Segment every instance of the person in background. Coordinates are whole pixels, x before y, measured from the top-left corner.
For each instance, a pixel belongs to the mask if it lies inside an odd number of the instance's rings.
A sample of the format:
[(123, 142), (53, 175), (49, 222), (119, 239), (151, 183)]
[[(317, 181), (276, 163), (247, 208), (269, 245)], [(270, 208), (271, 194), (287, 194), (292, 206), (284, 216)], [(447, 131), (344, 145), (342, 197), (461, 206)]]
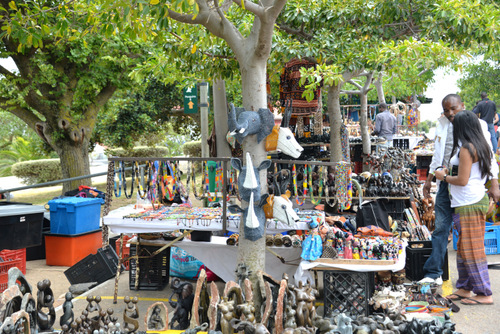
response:
[(373, 134), (377, 135), (386, 139), (387, 141), (387, 145), (392, 147), (393, 137), (396, 132), (397, 126), (397, 121), (395, 116), (388, 111), (386, 103), (380, 103), (378, 106), (379, 110), (379, 114), (376, 115), (375, 124), (375, 128)]
[(464, 110), (456, 114), (453, 121), (453, 146), (450, 163), (451, 174), (446, 167), (435, 171), (436, 179), (448, 183), (451, 203), (451, 208), (455, 208), (455, 213), (458, 217), (458, 229), (459, 235), (456, 258), (458, 273), (458, 278), (456, 285), (457, 290), (446, 298), (453, 300), (460, 300), (463, 305), (476, 305), (493, 304), (492, 294), (484, 243), (485, 225), (486, 215), (489, 205), (489, 199), (486, 193), (485, 183), (491, 175), (492, 151), (483, 134), (479, 120), (473, 112)]
[[(432, 251), (423, 268), (424, 278), (418, 283), (434, 283), (440, 285), (442, 284), (442, 268), (444, 263), (447, 247), (448, 239), (451, 229), (453, 220), (452, 217), (453, 211), (450, 200), (448, 188), (448, 183), (440, 180), (437, 184), (437, 193), (435, 199), (435, 229), (432, 234)], [(455, 114), (464, 109), (464, 105), (459, 95), (455, 94), (449, 94), (442, 100), (443, 114), (438, 120), (435, 139), (435, 148), (430, 166), (428, 176), (423, 187), (423, 196), (426, 198), (431, 198), (430, 191), (432, 182), (436, 168), (444, 166), (448, 166), (453, 146), (453, 126), (452, 124)], [(496, 203), (500, 197), (500, 191), (498, 183), (498, 165), (494, 159), (492, 159), (491, 170), (493, 177), (489, 193), (494, 199)], [(490, 138), (486, 123), (480, 120), (484, 138)]]
[(495, 103), (487, 98), (487, 93), (482, 91), (481, 96), (481, 101), (477, 103), (477, 104), (472, 111), (478, 115), (478, 117), (486, 122), (488, 126), (488, 130), (490, 133), (492, 146), (493, 148), (493, 152), (497, 152), (497, 139), (494, 127), (494, 120), (496, 113), (496, 107)]

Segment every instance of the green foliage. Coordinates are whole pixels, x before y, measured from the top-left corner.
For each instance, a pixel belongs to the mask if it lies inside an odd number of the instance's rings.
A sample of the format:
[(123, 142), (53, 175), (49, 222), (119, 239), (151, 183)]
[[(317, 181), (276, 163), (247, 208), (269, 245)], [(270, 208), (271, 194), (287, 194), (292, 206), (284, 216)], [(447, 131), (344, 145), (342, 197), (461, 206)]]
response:
[(435, 121), (425, 120), (419, 124), (419, 130), (425, 132), (425, 133), (429, 133), (430, 128), (436, 127), (437, 123), (437, 121)]
[(201, 141), (193, 141), (189, 142), (186, 142), (183, 146), (183, 151), (185, 156), (194, 157), (201, 157)]
[(142, 85), (118, 92), (113, 99), (109, 101), (102, 113), (100, 121), (96, 127), (93, 140), (107, 146), (116, 147), (130, 148), (139, 143), (149, 146), (163, 143), (168, 134), (177, 134), (195, 138), (200, 132), (192, 117), (181, 114), (173, 114), (172, 109), (182, 104), (182, 91), (174, 84), (165, 84), (155, 79), (143, 80)]
[(17, 177), (22, 179), (24, 184), (28, 185), (32, 185), (46, 182), (58, 180), (62, 179), (61, 167), (59, 159), (42, 159), (38, 160), (35, 160), (15, 163), (12, 167), (12, 174)]
[(16, 137), (10, 143), (7, 138), (0, 142), (0, 176), (8, 176), (12, 175), (12, 165), (17, 162), (41, 159), (46, 158), (52, 158), (56, 156), (54, 152), (48, 153), (43, 150), (42, 143), (40, 140), (33, 140), (30, 138)]
[(168, 147), (153, 147), (137, 146), (139, 147), (134, 147), (126, 150), (122, 148), (116, 148), (114, 149), (110, 148), (105, 150), (105, 152), (108, 156), (125, 157), (169, 157), (170, 155)]
[(462, 78), (459, 79), (457, 83), (460, 90), (460, 94), (467, 108), (470, 110), (475, 106), (477, 101), (481, 100), (480, 95), (482, 91), (487, 92), (489, 99), (500, 105), (500, 61), (484, 60), (478, 63), (472, 63), (464, 66)]

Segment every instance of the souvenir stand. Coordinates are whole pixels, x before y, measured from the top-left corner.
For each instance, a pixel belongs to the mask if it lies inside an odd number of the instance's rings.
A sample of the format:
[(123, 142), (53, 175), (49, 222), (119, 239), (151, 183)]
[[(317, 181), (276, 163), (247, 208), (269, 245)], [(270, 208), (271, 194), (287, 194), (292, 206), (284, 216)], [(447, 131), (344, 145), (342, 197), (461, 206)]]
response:
[[(229, 158), (109, 158), (110, 164), (116, 164), (124, 167), (131, 165), (134, 178), (123, 176), (118, 181), (127, 184), (127, 177), (138, 190), (138, 196), (145, 197), (147, 190), (141, 185), (153, 183), (152, 178), (160, 179), (167, 194), (169, 172), (175, 174), (180, 172), (178, 161), (189, 161), (188, 180), (185, 188), (182, 182), (171, 180), (174, 185), (188, 197), (189, 182), (192, 182), (193, 195), (198, 199), (204, 197), (213, 201), (217, 197), (220, 201), (221, 207), (198, 208), (157, 206), (155, 210), (134, 209), (134, 204), (109, 212), (103, 219), (105, 229), (120, 235), (120, 253), (123, 248), (123, 234), (138, 234), (138, 237), (128, 241), (134, 246), (133, 257), (135, 270), (140, 270), (140, 248), (156, 246), (155, 250), (149, 252), (147, 258), (166, 257), (163, 252), (171, 246), (182, 248), (205, 264), (217, 275), (227, 281), (234, 279), (234, 268), (236, 268), (237, 247), (229, 245), (231, 240), (237, 242), (237, 239), (210, 235), (212, 231), (239, 232), (240, 215), (227, 212), (227, 201), (231, 196), (235, 200), (237, 187), (236, 169), (228, 167)], [(301, 252), (300, 243), (288, 244), (278, 247), (278, 240), (271, 240), (266, 239), (267, 249), (273, 256), (266, 257), (266, 271), (277, 278), (286, 272), (291, 278), (297, 267)], [(321, 212), (308, 210), (300, 212), (296, 215), (289, 200), (283, 200), (285, 204), (271, 209), (276, 217), (282, 211), (285, 216), (296, 217), (289, 225), (275, 219), (267, 219), (266, 230), (268, 235), (277, 234), (291, 230), (308, 230), (310, 221), (322, 222), (325, 218)], [(208, 175), (203, 176), (203, 194), (197, 195), (196, 190), (194, 172), (192, 168), (195, 162), (212, 161), (217, 162), (217, 189), (212, 194), (208, 190)], [(108, 174), (108, 193), (111, 198), (114, 178)], [(135, 281), (131, 286), (137, 289), (139, 285), (139, 273), (134, 275)], [(163, 237), (151, 240), (151, 234), (163, 233)], [(141, 171), (139, 163), (148, 165), (147, 172)], [(115, 300), (117, 295), (117, 285), (120, 273), (117, 273), (115, 285)], [(194, 242), (194, 234), (201, 235), (201, 242)], [(120, 261), (124, 262), (130, 259), (119, 254)], [(141, 174), (145, 174), (146, 182), (139, 181)], [(188, 233), (192, 236), (191, 240), (182, 240)], [(175, 234), (169, 233), (165, 241), (165, 232), (179, 231)], [(113, 166), (109, 168), (110, 174), (116, 174)], [(165, 165), (163, 170), (167, 174), (162, 174), (161, 164)], [(169, 280), (167, 275), (159, 281)], [(286, 204), (288, 211), (281, 209)], [(164, 267), (169, 263), (157, 264)], [(287, 242), (279, 238), (281, 244)], [(174, 166), (171, 170), (168, 164)], [(117, 174), (122, 175), (121, 169)]]

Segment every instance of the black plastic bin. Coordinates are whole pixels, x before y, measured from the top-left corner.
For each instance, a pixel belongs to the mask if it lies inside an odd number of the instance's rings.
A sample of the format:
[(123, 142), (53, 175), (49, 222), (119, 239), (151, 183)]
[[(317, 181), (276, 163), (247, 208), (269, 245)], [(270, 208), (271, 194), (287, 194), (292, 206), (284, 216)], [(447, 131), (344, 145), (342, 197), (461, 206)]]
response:
[[(65, 271), (64, 273), (70, 283), (73, 284), (93, 282), (100, 284), (112, 278), (116, 275), (118, 262), (118, 257), (114, 249), (108, 245), (103, 248), (97, 250), (97, 254), (91, 254), (86, 257)], [(122, 271), (124, 268), (122, 265)]]
[[(170, 259), (170, 246), (155, 256), (153, 257), (149, 257), (152, 254), (160, 248), (160, 246), (140, 246), (139, 256), (147, 256), (148, 258), (139, 258), (139, 266), (137, 266), (137, 261), (132, 258), (129, 261), (129, 286), (130, 290), (135, 290), (135, 283), (137, 272), (139, 272), (138, 285), (137, 290), (161, 290), (169, 283)], [(130, 255), (133, 256), (137, 254), (137, 245), (131, 243), (130, 251)]]
[(355, 318), (359, 315), (367, 316), (370, 314), (369, 301), (374, 291), (374, 272), (360, 272), (336, 270), (327, 270), (323, 272), (324, 296), (324, 312), (326, 317), (338, 313), (346, 313), (351, 317)]
[[(432, 251), (432, 241), (410, 241), (406, 249), (406, 254), (405, 271), (407, 279), (411, 281), (418, 281), (425, 277), (424, 276), (423, 267), (425, 263), (430, 256)], [(448, 255), (448, 251), (446, 251), (445, 258), (442, 269), (443, 271), (442, 278), (444, 281), (449, 280), (449, 272)]]
[(0, 202), (0, 250), (6, 249), (15, 250), (40, 245), (42, 241), (43, 214), (45, 210), (43, 206), (37, 206), (12, 202)]

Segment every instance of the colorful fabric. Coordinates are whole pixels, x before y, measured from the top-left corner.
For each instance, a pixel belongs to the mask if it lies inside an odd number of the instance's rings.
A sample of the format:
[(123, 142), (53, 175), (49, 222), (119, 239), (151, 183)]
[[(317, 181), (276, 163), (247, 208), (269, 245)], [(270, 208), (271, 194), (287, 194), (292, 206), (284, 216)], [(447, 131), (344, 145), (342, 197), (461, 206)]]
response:
[(485, 217), (489, 204), (488, 196), (486, 194), (482, 200), (475, 204), (463, 206), (455, 208), (455, 212), (459, 217), (457, 227), (459, 235), (457, 246), (457, 259), (458, 279), (456, 285), (457, 289), (462, 289), (470, 291), (476, 294), (488, 296), (492, 295), (491, 285), (489, 277), (487, 260), (484, 245)]
[(350, 164), (343, 161), (336, 163), (335, 170), (336, 189), (337, 199), (340, 204), (341, 211), (350, 208), (352, 199), (352, 185), (350, 181), (351, 173)]
[(341, 123), (341, 132), (340, 136), (341, 140), (342, 158), (342, 161), (349, 163), (350, 163), (350, 152), (349, 139), (349, 135), (348, 130), (345, 124)]
[(282, 111), (284, 111), (284, 100), (293, 99), (292, 111), (292, 115), (312, 115), (318, 110), (319, 102), (321, 98), (321, 92), (319, 87), (314, 93), (314, 97), (312, 101), (308, 102), (302, 95), (305, 89), (304, 87), (299, 84), (300, 78), (300, 70), (302, 67), (306, 68), (315, 67), (316, 65), (306, 60), (294, 59), (286, 63), (280, 78), (280, 99), (282, 102)]

